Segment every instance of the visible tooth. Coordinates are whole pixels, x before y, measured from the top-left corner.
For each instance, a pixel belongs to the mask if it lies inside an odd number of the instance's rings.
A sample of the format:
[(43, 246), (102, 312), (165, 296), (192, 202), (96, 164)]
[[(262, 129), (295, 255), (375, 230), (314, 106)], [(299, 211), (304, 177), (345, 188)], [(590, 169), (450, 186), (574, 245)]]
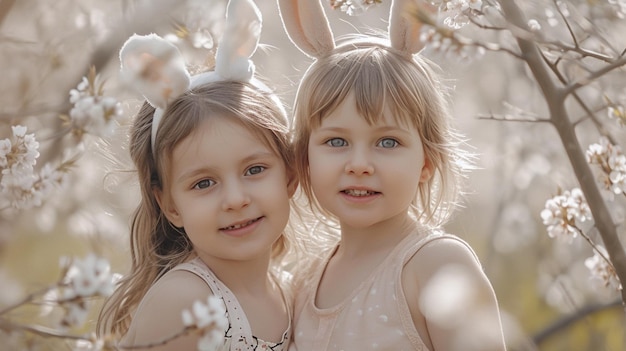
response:
[(364, 196), (372, 194), (372, 192), (365, 190), (361, 190), (351, 189), (345, 192), (353, 196)]
[(229, 230), (238, 229), (242, 227), (246, 226), (254, 222), (254, 220), (252, 220), (243, 224), (239, 224), (227, 227), (226, 229)]

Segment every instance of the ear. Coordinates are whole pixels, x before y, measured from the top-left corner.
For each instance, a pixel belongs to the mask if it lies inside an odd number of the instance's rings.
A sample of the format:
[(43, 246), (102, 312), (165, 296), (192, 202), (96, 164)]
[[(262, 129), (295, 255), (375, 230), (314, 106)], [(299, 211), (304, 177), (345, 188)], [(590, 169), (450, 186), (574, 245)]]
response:
[(425, 156), (424, 163), (423, 168), (422, 166), (419, 182), (421, 183), (426, 182), (430, 180), (434, 174), (434, 166), (429, 157)]
[(334, 37), (327, 18), (322, 7), (320, 0), (278, 0), (278, 5), (280, 14), (285, 30), (293, 44), (301, 51), (307, 55), (314, 58), (319, 58), (332, 51), (335, 46), (334, 41)]
[(423, 48), (423, 44), (420, 38), (422, 24), (415, 19), (408, 18), (407, 14), (409, 10), (409, 6), (418, 6), (422, 9), (428, 12), (434, 12), (435, 8), (426, 1), (422, 0), (393, 0), (391, 6), (388, 29), (391, 46), (396, 49), (410, 54), (414, 54), (418, 52)]
[(295, 173), (296, 172), (290, 172), (287, 187), (289, 198), (293, 197), (297, 188), (299, 184), (299, 182)]
[(153, 188), (153, 193), (159, 206), (161, 210), (168, 220), (170, 222), (175, 226), (179, 228), (183, 228), (183, 221), (181, 216), (177, 210), (175, 205), (170, 196), (164, 194), (162, 190), (156, 187)]

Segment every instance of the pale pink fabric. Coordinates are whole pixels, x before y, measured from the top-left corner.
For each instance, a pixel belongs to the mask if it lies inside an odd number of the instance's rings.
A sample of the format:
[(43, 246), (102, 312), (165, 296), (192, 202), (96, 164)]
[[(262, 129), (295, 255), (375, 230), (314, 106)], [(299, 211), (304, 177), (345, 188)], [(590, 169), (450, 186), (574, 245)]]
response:
[[(291, 321), (286, 331), (283, 334), (281, 341), (277, 343), (264, 341), (252, 335), (252, 332), (246, 316), (235, 295), (221, 282), (201, 259), (196, 258), (189, 262), (181, 264), (171, 270), (183, 270), (191, 272), (203, 279), (210, 287), (214, 295), (222, 298), (225, 304), (229, 321), (229, 327), (226, 333), (225, 343), (218, 351), (270, 350), (279, 351), (287, 350), (291, 335)], [(290, 306), (287, 302), (283, 290), (283, 301), (285, 301), (286, 308), (290, 311)]]
[(401, 275), (403, 267), (408, 261), (424, 244), (443, 237), (455, 239), (467, 244), (456, 236), (436, 232), (428, 233), (415, 233), (404, 238), (390, 253), (377, 269), (339, 305), (325, 309), (319, 309), (314, 305), (315, 297), (323, 272), (336, 248), (331, 251), (318, 267), (310, 281), (304, 283), (302, 289), (297, 293), (294, 322), (294, 335), (289, 351), (389, 350), (397, 351), (420, 350), (428, 350), (414, 326), (401, 284)]

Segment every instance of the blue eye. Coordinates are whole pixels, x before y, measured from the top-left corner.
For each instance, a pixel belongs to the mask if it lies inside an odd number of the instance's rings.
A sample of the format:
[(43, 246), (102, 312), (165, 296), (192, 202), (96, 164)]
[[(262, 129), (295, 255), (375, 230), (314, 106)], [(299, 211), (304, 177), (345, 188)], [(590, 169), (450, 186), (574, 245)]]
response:
[(324, 143), (332, 147), (340, 147), (347, 146), (347, 141), (341, 138), (332, 138)]
[(259, 174), (259, 173), (263, 172), (266, 168), (267, 167), (261, 166), (252, 166), (247, 170), (245, 174), (246, 176)]
[(382, 147), (383, 148), (394, 148), (398, 146), (399, 144), (400, 143), (396, 140), (391, 138), (385, 138), (381, 140), (380, 140), (378, 144), (378, 146)]
[(211, 186), (216, 183), (213, 180), (209, 179), (204, 179), (195, 184), (193, 188), (196, 189), (205, 189)]

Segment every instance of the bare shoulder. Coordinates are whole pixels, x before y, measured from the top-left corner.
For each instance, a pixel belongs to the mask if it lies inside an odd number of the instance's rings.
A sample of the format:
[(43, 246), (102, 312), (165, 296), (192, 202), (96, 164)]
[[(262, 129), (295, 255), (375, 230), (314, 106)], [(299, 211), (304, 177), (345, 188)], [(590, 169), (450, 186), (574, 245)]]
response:
[(443, 267), (448, 267), (454, 265), (458, 265), (466, 268), (471, 271), (482, 274), (482, 268), (478, 259), (472, 248), (466, 242), (460, 238), (452, 235), (445, 235), (430, 240), (425, 244), (410, 258), (404, 269), (413, 273), (412, 275), (418, 278), (427, 279)]
[(423, 339), (427, 341), (433, 350), (466, 350), (468, 340), (483, 340), (483, 350), (501, 351), (506, 349), (503, 336), (498, 303), (492, 286), (472, 248), (463, 240), (450, 234), (432, 239), (425, 244), (409, 259), (402, 273), (402, 282), (410, 311), (415, 325)]
[(154, 345), (183, 331), (184, 326), (181, 312), (185, 309), (190, 309), (195, 301), (205, 301), (212, 292), (206, 282), (192, 272), (181, 270), (175, 270), (167, 273), (156, 282), (145, 295), (133, 316), (130, 328), (122, 343), (123, 346), (153, 345), (149, 350), (164, 350), (187, 349), (183, 345), (192, 345), (195, 350), (197, 338), (183, 337), (158, 347)]

